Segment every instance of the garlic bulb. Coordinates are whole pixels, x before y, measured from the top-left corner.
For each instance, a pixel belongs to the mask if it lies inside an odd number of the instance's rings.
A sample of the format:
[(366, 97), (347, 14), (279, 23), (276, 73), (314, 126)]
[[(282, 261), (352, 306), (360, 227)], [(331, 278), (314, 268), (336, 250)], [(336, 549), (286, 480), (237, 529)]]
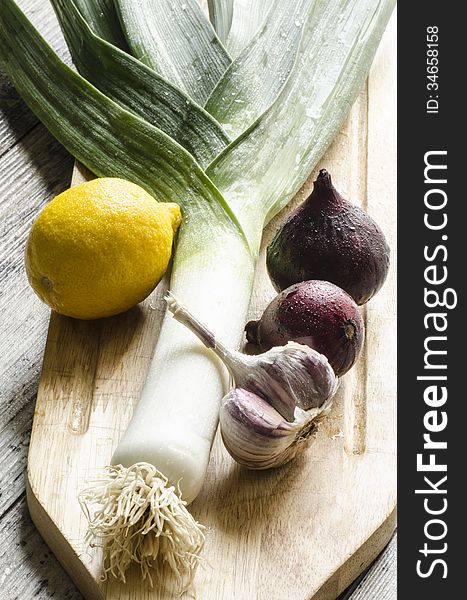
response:
[(242, 388), (235, 388), (224, 397), (220, 411), (221, 434), (225, 447), (233, 458), (239, 463), (251, 469), (266, 469), (283, 465), (289, 461), (306, 448), (313, 435), (317, 430), (318, 418), (326, 415), (330, 406), (330, 401), (319, 408), (314, 408), (308, 411), (297, 408), (295, 412), (295, 417), (292, 423), (284, 420), (280, 414), (260, 396)]
[(165, 298), (175, 318), (191, 330), (205, 345), (216, 353), (230, 371), (235, 387), (223, 398), (220, 411), (221, 434), (226, 448), (237, 462), (252, 469), (264, 469), (285, 464), (306, 446), (306, 442), (316, 430), (318, 419), (328, 413), (338, 380), (326, 357), (307, 346), (292, 342), (284, 346), (275, 347), (260, 355), (251, 356), (228, 349), (220, 343), (204, 324), (200, 322), (168, 291)]

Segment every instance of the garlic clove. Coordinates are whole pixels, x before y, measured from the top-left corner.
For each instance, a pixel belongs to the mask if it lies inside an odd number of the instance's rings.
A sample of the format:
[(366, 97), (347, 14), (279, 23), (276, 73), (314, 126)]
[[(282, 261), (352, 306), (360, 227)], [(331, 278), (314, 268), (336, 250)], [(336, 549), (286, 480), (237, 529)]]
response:
[(323, 405), (336, 391), (338, 381), (326, 357), (308, 346), (289, 341), (285, 346), (273, 348), (257, 357), (257, 363), (254, 371), (247, 377), (236, 377), (236, 385), (250, 390), (263, 397), (285, 418), (290, 422), (294, 421), (295, 406), (299, 407), (306, 411), (312, 408), (317, 408)]
[[(286, 463), (307, 447), (317, 429), (320, 414), (327, 412), (319, 408), (306, 412), (299, 408), (295, 409), (295, 419), (293, 423), (288, 422), (265, 400), (253, 392), (240, 388), (234, 388), (223, 399), (220, 411), (220, 417), (221, 435), (225, 446), (231, 456), (240, 464), (251, 469), (261, 470), (280, 466)], [(325, 406), (330, 405), (328, 400)]]
[(211, 347), (226, 365), (232, 377), (235, 386), (252, 392), (265, 399), (285, 419), (290, 422), (294, 422), (294, 416), (296, 405), (305, 410), (321, 406), (336, 392), (338, 380), (326, 357), (308, 346), (294, 342), (288, 342), (285, 346), (275, 347), (260, 355), (249, 356), (242, 353), (225, 348), (212, 336), (213, 343)]
[(289, 376), (289, 362), (286, 357), (282, 356), (282, 348), (273, 348), (267, 353), (257, 356), (247, 356), (239, 352), (233, 352), (223, 358), (232, 376), (235, 386), (256, 394), (264, 399), (285, 419), (291, 423), (294, 419), (294, 413), (296, 405), (293, 380)]
[(220, 412), (221, 435), (226, 448), (235, 460), (246, 467), (257, 469), (264, 469), (274, 465), (278, 457), (290, 446), (294, 438), (294, 425), (288, 422), (265, 400), (253, 392), (242, 388), (234, 388), (223, 399)]

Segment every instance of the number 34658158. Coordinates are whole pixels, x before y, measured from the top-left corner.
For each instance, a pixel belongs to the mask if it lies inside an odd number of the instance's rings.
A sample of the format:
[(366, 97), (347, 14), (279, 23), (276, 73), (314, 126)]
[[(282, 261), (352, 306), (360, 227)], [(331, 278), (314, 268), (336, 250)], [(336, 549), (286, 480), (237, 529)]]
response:
[(429, 26), (426, 30), (427, 33), (426, 38), (426, 62), (427, 66), (426, 69), (428, 82), (427, 87), (428, 90), (438, 90), (438, 61), (439, 63), (438, 54), (438, 26)]

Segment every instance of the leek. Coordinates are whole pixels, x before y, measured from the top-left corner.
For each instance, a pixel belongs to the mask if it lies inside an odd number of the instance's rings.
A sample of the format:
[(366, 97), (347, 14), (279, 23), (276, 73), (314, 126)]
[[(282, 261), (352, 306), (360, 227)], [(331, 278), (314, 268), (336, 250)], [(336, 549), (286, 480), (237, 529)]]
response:
[[(304, 14), (293, 43), (274, 64), (285, 66), (285, 82), (273, 82), (278, 74), (260, 68), (262, 51), (272, 47), (260, 29), (264, 25), (270, 32), (278, 32), (285, 23), (282, 2), (236, 0), (226, 45), (238, 62), (229, 70), (231, 60), (211, 26), (192, 1), (172, 0), (173, 12), (165, 0), (144, 0), (141, 12), (132, 12), (130, 0), (117, 0), (121, 22), (134, 58), (117, 50), (118, 42), (97, 20), (90, 23), (96, 34), (92, 37), (79, 18), (73, 26), (63, 0), (54, 0), (80, 71), (102, 87), (102, 91), (63, 64), (37, 33), (12, 0), (0, 0), (0, 58), (15, 87), (53, 134), (82, 162), (98, 175), (117, 175), (138, 183), (160, 200), (181, 203), (184, 217), (174, 258), (171, 289), (231, 347), (240, 345), (263, 224), (287, 202), (310, 172), (340, 126), (362, 84), (394, 4), (393, 0), (317, 0), (299, 5)], [(225, 369), (191, 336), (166, 315), (142, 396), (131, 422), (113, 457), (108, 477), (82, 494), (85, 511), (94, 510), (93, 501), (106, 506), (89, 515), (92, 530), (104, 543), (104, 569), (124, 579), (127, 566), (133, 559), (140, 563), (145, 576), (159, 551), (177, 574), (193, 575), (204, 534), (185, 508), (202, 486), (226, 381)], [(248, 80), (241, 83), (246, 105), (235, 110), (235, 130), (244, 133), (219, 151), (205, 170), (199, 165), (208, 158), (196, 146), (205, 131), (210, 142), (217, 120), (199, 121), (200, 134), (191, 154), (181, 144), (184, 136), (172, 138), (163, 122), (178, 119), (156, 94), (153, 111), (144, 112), (142, 98), (150, 102), (148, 84), (133, 94), (119, 95), (116, 88), (134, 84), (132, 69), (154, 83), (156, 76), (144, 63), (159, 73), (160, 90), (166, 77), (176, 99), (175, 85), (197, 106), (208, 99), (212, 113), (223, 115), (222, 95), (214, 102), (214, 87), (232, 84), (237, 66)], [(260, 84), (269, 91), (267, 101), (258, 104), (248, 64), (257, 65)], [(98, 83), (96, 66), (110, 59), (114, 83)], [(229, 22), (229, 1), (215, 3), (227, 10), (222, 27), (225, 35)], [(77, 8), (96, 7), (104, 0), (79, 0)], [(175, 487), (179, 483), (181, 498)]]
[(128, 46), (125, 36), (120, 24), (114, 2), (113, 0), (74, 0), (76, 6), (93, 31), (96, 35), (123, 50), (128, 51)]
[(205, 16), (196, 0), (184, 0), (178, 3), (171, 0), (140, 0), (135, 11), (135, 3), (130, 0), (116, 0), (120, 13), (123, 26), (133, 54), (143, 62), (158, 72), (175, 85), (190, 95), (198, 104), (203, 104), (231, 62), (230, 58), (211, 25)]
[(233, 0), (208, 0), (208, 7), (210, 20), (218, 36), (223, 44), (226, 40), (230, 31), (233, 15)]
[[(316, 0), (297, 0), (293, 7), (282, 0), (276, 0), (259, 32), (226, 71), (206, 102), (205, 108), (221, 123), (231, 136), (236, 137), (255, 121), (273, 102), (284, 85), (293, 66), (299, 46), (304, 24)], [(276, 76), (271, 78), (271, 72)]]
[(226, 47), (230, 55), (234, 59), (239, 55), (250, 42), (263, 24), (272, 4), (271, 0), (235, 0), (233, 10), (232, 22), (226, 43)]
[[(108, 97), (160, 129), (190, 152), (201, 166), (206, 166), (230, 141), (227, 135), (217, 121), (176, 87), (169, 83), (155, 72), (132, 56), (95, 35), (84, 19), (72, 0), (51, 0), (62, 28), (75, 65), (82, 76), (95, 86)], [(106, 73), (106, 77), (102, 77), (102, 73)]]

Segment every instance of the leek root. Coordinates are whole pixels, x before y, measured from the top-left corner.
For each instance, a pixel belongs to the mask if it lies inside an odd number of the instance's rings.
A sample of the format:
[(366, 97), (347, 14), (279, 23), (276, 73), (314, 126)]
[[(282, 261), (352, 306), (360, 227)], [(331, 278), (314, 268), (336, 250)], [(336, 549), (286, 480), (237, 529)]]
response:
[[(169, 484), (167, 478), (149, 463), (138, 463), (129, 468), (121, 466), (107, 467), (107, 476), (94, 482), (92, 486), (80, 493), (79, 501), (89, 521), (88, 541), (95, 539), (102, 545), (104, 558), (103, 573), (104, 579), (108, 573), (125, 581), (125, 573), (132, 561), (140, 564), (143, 578), (149, 577), (152, 585), (151, 568), (160, 554), (181, 582), (184, 576), (188, 576), (187, 587), (191, 584), (204, 543), (204, 527), (195, 520), (186, 508), (186, 502), (181, 499), (180, 490)], [(96, 504), (102, 507), (91, 516), (88, 505)]]

